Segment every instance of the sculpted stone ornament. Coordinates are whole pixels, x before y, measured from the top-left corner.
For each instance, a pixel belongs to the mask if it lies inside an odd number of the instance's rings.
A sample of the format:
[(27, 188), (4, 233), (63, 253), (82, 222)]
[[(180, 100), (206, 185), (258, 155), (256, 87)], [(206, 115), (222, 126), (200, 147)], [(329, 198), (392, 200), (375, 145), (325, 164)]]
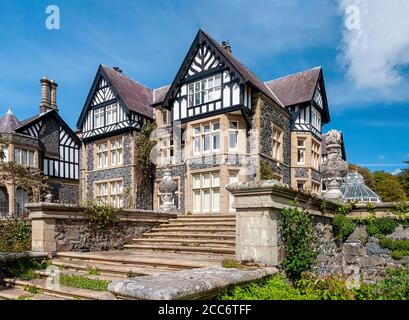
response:
[(332, 130), (328, 132), (326, 138), (326, 142), (328, 153), (328, 157), (326, 161), (321, 165), (320, 169), (321, 175), (327, 187), (328, 191), (324, 194), (324, 198), (328, 200), (333, 200), (344, 201), (343, 196), (341, 189), (344, 177), (348, 174), (348, 164), (342, 159), (341, 152), (341, 133), (336, 130)]
[(162, 205), (160, 206), (160, 210), (164, 212), (171, 213), (176, 211), (176, 208), (174, 204), (173, 205), (173, 200), (174, 194), (177, 189), (177, 184), (173, 180), (171, 176), (171, 171), (169, 168), (165, 168), (167, 169), (164, 169), (164, 174), (162, 180), (159, 185), (159, 195), (162, 201)]
[(51, 203), (52, 201), (53, 195), (51, 193), (47, 193), (49, 194), (45, 195), (44, 200), (46, 203)]

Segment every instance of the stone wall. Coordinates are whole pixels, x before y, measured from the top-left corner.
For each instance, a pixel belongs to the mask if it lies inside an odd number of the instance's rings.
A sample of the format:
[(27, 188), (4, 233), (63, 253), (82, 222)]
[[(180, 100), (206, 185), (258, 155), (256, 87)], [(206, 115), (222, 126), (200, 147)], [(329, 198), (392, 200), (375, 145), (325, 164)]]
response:
[(157, 211), (143, 210), (123, 210), (118, 213), (120, 220), (117, 226), (112, 228), (107, 232), (95, 234), (90, 229), (81, 214), (81, 210), (78, 206), (57, 204), (53, 203), (29, 203), (26, 208), (30, 211), (29, 217), (32, 221), (32, 251), (41, 252), (46, 252), (51, 255), (59, 251), (95, 251), (115, 249), (120, 249), (133, 238), (146, 232), (152, 228), (161, 224), (168, 222), (170, 218), (176, 218), (176, 214), (165, 214)]
[(77, 181), (73, 181), (72, 183), (68, 183), (56, 182), (52, 181), (54, 182), (49, 182), (51, 193), (53, 196), (52, 202), (56, 202), (70, 204), (78, 204), (79, 200), (79, 185)]
[[(390, 251), (381, 247), (379, 241), (376, 237), (368, 237), (365, 226), (357, 226), (355, 230), (344, 243), (334, 237), (331, 224), (316, 223), (315, 226), (319, 256), (313, 270), (320, 276), (326, 276), (338, 274), (342, 274), (350, 280), (357, 280), (361, 279), (367, 282), (372, 282), (380, 279), (386, 275), (385, 268), (404, 267), (409, 267), (409, 257), (399, 260), (393, 259), (390, 255)], [(386, 237), (393, 239), (409, 239), (409, 228), (398, 226), (392, 234)]]
[[(263, 161), (266, 161), (270, 165), (272, 169), (283, 177), (283, 183), (290, 185), (291, 183), (291, 175), (290, 171), (291, 161), (291, 123), (290, 118), (277, 111), (273, 106), (263, 102), (261, 110), (260, 139), (260, 152)], [(272, 123), (278, 125), (283, 131), (283, 161), (284, 165), (277, 166), (277, 162), (271, 159), (272, 151)]]

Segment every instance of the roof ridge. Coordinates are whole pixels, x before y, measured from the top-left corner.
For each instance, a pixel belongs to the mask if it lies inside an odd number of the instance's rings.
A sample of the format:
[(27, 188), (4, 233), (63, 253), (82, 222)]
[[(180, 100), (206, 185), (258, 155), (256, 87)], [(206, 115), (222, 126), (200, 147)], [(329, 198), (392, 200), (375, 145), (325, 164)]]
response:
[(265, 83), (266, 84), (283, 79), (299, 75), (305, 73), (313, 71), (318, 69), (322, 69), (322, 66), (318, 66), (316, 67), (302, 71), (287, 75), (283, 76), (273, 79), (269, 80), (263, 83)]

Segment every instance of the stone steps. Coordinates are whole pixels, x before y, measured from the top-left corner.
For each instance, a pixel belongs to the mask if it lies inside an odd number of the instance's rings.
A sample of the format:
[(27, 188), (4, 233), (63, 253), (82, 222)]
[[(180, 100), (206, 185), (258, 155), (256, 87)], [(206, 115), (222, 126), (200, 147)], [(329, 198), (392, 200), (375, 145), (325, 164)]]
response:
[(73, 288), (61, 285), (59, 288), (53, 288), (46, 286), (46, 279), (41, 279), (23, 280), (11, 278), (6, 278), (3, 280), (6, 285), (15, 288), (34, 288), (38, 289), (40, 293), (61, 298), (75, 299), (96, 300), (116, 300), (115, 296), (108, 292), (95, 291), (83, 289)]
[(200, 233), (178, 232), (172, 232), (165, 231), (161, 232), (157, 232), (147, 233), (138, 238), (133, 238), (136, 239), (152, 239), (150, 238), (157, 239), (169, 238), (176, 239), (188, 239), (205, 240), (210, 239), (219, 240), (217, 239), (224, 240), (235, 240), (235, 233), (231, 232), (231, 233)]
[(212, 253), (231, 254), (235, 254), (235, 247), (227, 247), (212, 246), (208, 247), (188, 246), (175, 246), (177, 245), (169, 246), (157, 245), (153, 244), (149, 245), (130, 244), (123, 246), (128, 249), (147, 250), (165, 251), (182, 252), (189, 252)]
[(235, 229), (235, 223), (225, 222), (186, 222), (180, 221), (182, 222), (172, 222), (168, 224), (163, 224), (158, 227), (153, 228), (156, 229), (166, 229), (174, 227), (186, 227), (195, 228), (193, 227), (202, 228), (215, 229), (224, 228), (228, 228)]
[(212, 266), (220, 266), (221, 257), (211, 255), (211, 257), (207, 257), (202, 255), (198, 255), (186, 257), (185, 255), (179, 255), (166, 252), (148, 252), (145, 250), (133, 250), (131, 251), (114, 251), (98, 253), (82, 253), (70, 252), (58, 253), (57, 257), (66, 261), (86, 261), (89, 267), (99, 264), (112, 265), (116, 266), (120, 265), (124, 266), (141, 267), (166, 268), (166, 269), (170, 268), (175, 270), (207, 267)]
[(163, 228), (157, 228), (150, 231), (150, 233), (165, 232), (170, 232), (179, 233), (183, 232), (192, 233), (204, 233), (221, 234), (228, 233), (235, 234), (235, 228), (229, 228), (213, 229), (207, 228), (193, 227), (185, 227), (171, 226), (173, 227)]
[(77, 260), (53, 259), (53, 264), (66, 270), (77, 272), (81, 271), (81, 272), (85, 273), (91, 267), (97, 270), (102, 276), (113, 277), (126, 278), (130, 276), (137, 276), (154, 275), (171, 271), (180, 270), (177, 268), (165, 268), (144, 266), (140, 266), (113, 264), (108, 264)]
[(215, 222), (222, 223), (235, 223), (235, 217), (229, 218), (186, 218), (182, 217), (184, 218), (170, 219), (169, 218), (169, 223), (177, 222), (180, 223), (180, 222), (187, 223), (193, 222), (200, 223), (217, 223)]
[(165, 245), (194, 246), (202, 246), (200, 247), (207, 246), (221, 246), (225, 247), (229, 246), (234, 247), (235, 245), (235, 240), (205, 239), (177, 239), (169, 237), (167, 238), (147, 238), (141, 237), (143, 238), (137, 238), (133, 240), (133, 244), (144, 245), (158, 244), (161, 246)]
[(11, 300), (66, 300), (65, 298), (44, 294), (43, 293), (33, 294), (27, 291), (20, 288), (12, 287), (0, 287), (0, 299)]
[[(109, 281), (111, 282), (125, 278), (127, 276), (113, 275), (100, 274), (98, 275), (92, 275), (88, 273), (87, 269), (83, 270), (77, 269), (71, 269), (64, 267), (64, 269), (60, 270), (60, 275), (74, 275), (84, 277), (90, 279)], [(50, 274), (45, 270), (36, 270), (35, 273), (41, 278), (46, 278), (50, 276)]]

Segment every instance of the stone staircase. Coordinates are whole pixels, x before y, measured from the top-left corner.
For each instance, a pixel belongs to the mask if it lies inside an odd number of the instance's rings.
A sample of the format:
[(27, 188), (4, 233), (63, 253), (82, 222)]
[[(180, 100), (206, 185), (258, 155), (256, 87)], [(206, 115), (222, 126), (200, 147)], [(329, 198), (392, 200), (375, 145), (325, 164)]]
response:
[[(193, 216), (179, 215), (176, 219), (172, 219), (135, 239), (122, 250), (98, 252), (61, 252), (52, 260), (52, 264), (60, 268), (60, 274), (73, 274), (96, 279), (111, 281), (131, 277), (156, 275), (186, 269), (220, 267), (224, 259), (234, 259), (235, 245), (235, 215), (197, 215)], [(87, 299), (97, 300), (116, 299), (110, 292), (103, 292), (60, 286), (59, 290), (49, 289), (45, 284), (46, 275), (44, 271), (38, 271), (38, 278), (30, 280), (10, 279), (4, 279), (5, 287), (0, 287), (0, 299), (19, 299), (26, 298), (32, 300)], [(90, 270), (97, 270), (98, 275), (92, 275)], [(35, 294), (29, 289), (35, 288)]]
[(169, 221), (169, 223), (161, 225), (144, 234), (140, 237), (133, 239), (132, 243), (125, 246), (125, 248), (134, 250), (161, 251), (167, 251), (192, 254), (191, 253), (231, 255), (235, 252), (235, 215), (195, 215), (189, 216), (183, 215)]

